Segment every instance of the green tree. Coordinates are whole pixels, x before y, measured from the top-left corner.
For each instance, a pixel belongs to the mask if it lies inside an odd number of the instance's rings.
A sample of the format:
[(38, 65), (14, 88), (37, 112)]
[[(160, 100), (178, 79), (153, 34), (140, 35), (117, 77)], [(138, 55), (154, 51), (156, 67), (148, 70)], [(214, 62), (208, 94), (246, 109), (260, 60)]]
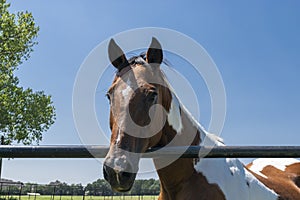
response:
[(30, 57), (30, 54), (33, 50), (33, 46), (37, 44), (36, 40), (35, 40), (38, 34), (39, 28), (35, 23), (32, 14), (26, 11), (26, 12), (9, 13), (8, 8), (11, 6), (4, 0), (0, 0), (0, 133), (2, 137), (2, 144), (10, 144), (14, 142), (21, 143), (26, 145), (31, 144), (34, 142), (39, 143), (42, 139), (42, 133), (47, 130), (54, 123), (55, 117), (55, 109), (51, 100), (51, 96), (47, 95), (42, 91), (35, 92), (29, 88), (26, 89), (19, 86), (19, 79), (14, 74), (20, 65)]
[(90, 195), (98, 196), (101, 195), (105, 196), (108, 195), (112, 195), (113, 193), (110, 186), (106, 181), (102, 179), (99, 179), (93, 182), (94, 183), (87, 184), (86, 188), (85, 186), (85, 191)]

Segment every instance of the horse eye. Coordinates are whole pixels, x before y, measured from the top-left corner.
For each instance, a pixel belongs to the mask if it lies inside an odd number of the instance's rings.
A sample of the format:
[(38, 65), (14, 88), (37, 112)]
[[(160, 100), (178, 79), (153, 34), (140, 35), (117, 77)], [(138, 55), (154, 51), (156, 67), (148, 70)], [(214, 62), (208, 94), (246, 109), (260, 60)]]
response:
[(109, 101), (111, 101), (110, 94), (108, 92), (105, 96), (107, 97)]

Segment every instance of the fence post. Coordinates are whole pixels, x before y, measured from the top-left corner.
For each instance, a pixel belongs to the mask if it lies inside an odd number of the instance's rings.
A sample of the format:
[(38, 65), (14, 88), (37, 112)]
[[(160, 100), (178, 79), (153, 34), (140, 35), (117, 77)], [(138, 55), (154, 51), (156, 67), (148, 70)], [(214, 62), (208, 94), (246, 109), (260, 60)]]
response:
[(19, 196), (19, 200), (21, 200), (22, 193), (23, 183), (21, 183), (20, 191)]
[(55, 196), (56, 189), (56, 185), (54, 185), (53, 190), (52, 200), (54, 200)]
[(3, 183), (1, 181), (0, 190), (0, 199), (2, 196), (2, 185)]
[(35, 195), (34, 200), (36, 200), (37, 192), (37, 183), (35, 186), (35, 190), (34, 195)]
[(84, 187), (83, 194), (83, 199), (81, 200), (85, 200), (85, 192), (86, 192)]
[[(0, 181), (2, 181), (2, 156), (0, 159)], [(1, 145), (4, 145), (4, 137), (2, 134), (1, 139)]]

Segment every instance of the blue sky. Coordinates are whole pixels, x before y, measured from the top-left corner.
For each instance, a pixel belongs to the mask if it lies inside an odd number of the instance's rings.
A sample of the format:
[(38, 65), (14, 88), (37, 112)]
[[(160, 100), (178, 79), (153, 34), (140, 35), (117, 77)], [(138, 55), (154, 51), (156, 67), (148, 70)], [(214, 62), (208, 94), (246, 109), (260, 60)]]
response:
[[(172, 29), (181, 32), (194, 39), (206, 49), (218, 67), (223, 79), (227, 96), (227, 115), (222, 135), (227, 145), (299, 145), (300, 137), (298, 126), (300, 122), (300, 78), (300, 37), (300, 3), (296, 1), (225, 1), (200, 1), (189, 3), (182, 1), (149, 1), (145, 2), (137, 1), (92, 1), (32, 0), (11, 1), (11, 12), (27, 10), (33, 13), (36, 23), (41, 27), (37, 40), (39, 44), (35, 47), (30, 59), (21, 66), (17, 73), (20, 79), (20, 84), (24, 87), (30, 87), (36, 90), (44, 90), (47, 94), (51, 94), (57, 111), (57, 121), (45, 135), (41, 144), (82, 144), (78, 135), (73, 121), (72, 106), (72, 91), (77, 72), (81, 64), (90, 51), (101, 42), (120, 32), (135, 28), (150, 27), (159, 27)], [(95, 160), (67, 159), (52, 160), (48, 159), (13, 159), (4, 161), (2, 177), (23, 181), (46, 183), (57, 179), (71, 183), (87, 183), (102, 177), (102, 168), (101, 163)], [(99, 120), (107, 121), (108, 104), (105, 98), (105, 87), (111, 83), (107, 82), (99, 86), (96, 95), (97, 104), (107, 106), (105, 111), (98, 111)], [(201, 116), (200, 120), (206, 127), (209, 117), (209, 103), (204, 103), (201, 108)], [(203, 95), (198, 95), (199, 101), (207, 102), (209, 98), (204, 90)], [(155, 177), (154, 173), (140, 175), (140, 178)], [(198, 85), (197, 78), (191, 77), (191, 85)], [(113, 70), (107, 72), (110, 77), (106, 80), (112, 80)], [(185, 70), (175, 65), (177, 70)], [(105, 131), (109, 129), (107, 124)], [(200, 92), (203, 87), (199, 86)]]

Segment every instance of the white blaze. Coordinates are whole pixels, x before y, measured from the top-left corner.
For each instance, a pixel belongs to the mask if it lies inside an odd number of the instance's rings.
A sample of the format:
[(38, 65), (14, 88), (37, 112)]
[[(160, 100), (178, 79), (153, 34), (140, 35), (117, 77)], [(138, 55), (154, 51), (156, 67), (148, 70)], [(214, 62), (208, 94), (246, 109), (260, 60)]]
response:
[(129, 77), (128, 78), (126, 82), (126, 86), (127, 84), (126, 88), (121, 91), (122, 95), (126, 101), (128, 99), (130, 94), (131, 94), (132, 89), (131, 88), (131, 81)]
[(120, 142), (121, 138), (121, 135), (120, 130), (119, 128), (118, 133), (116, 141), (116, 145), (117, 144)]

